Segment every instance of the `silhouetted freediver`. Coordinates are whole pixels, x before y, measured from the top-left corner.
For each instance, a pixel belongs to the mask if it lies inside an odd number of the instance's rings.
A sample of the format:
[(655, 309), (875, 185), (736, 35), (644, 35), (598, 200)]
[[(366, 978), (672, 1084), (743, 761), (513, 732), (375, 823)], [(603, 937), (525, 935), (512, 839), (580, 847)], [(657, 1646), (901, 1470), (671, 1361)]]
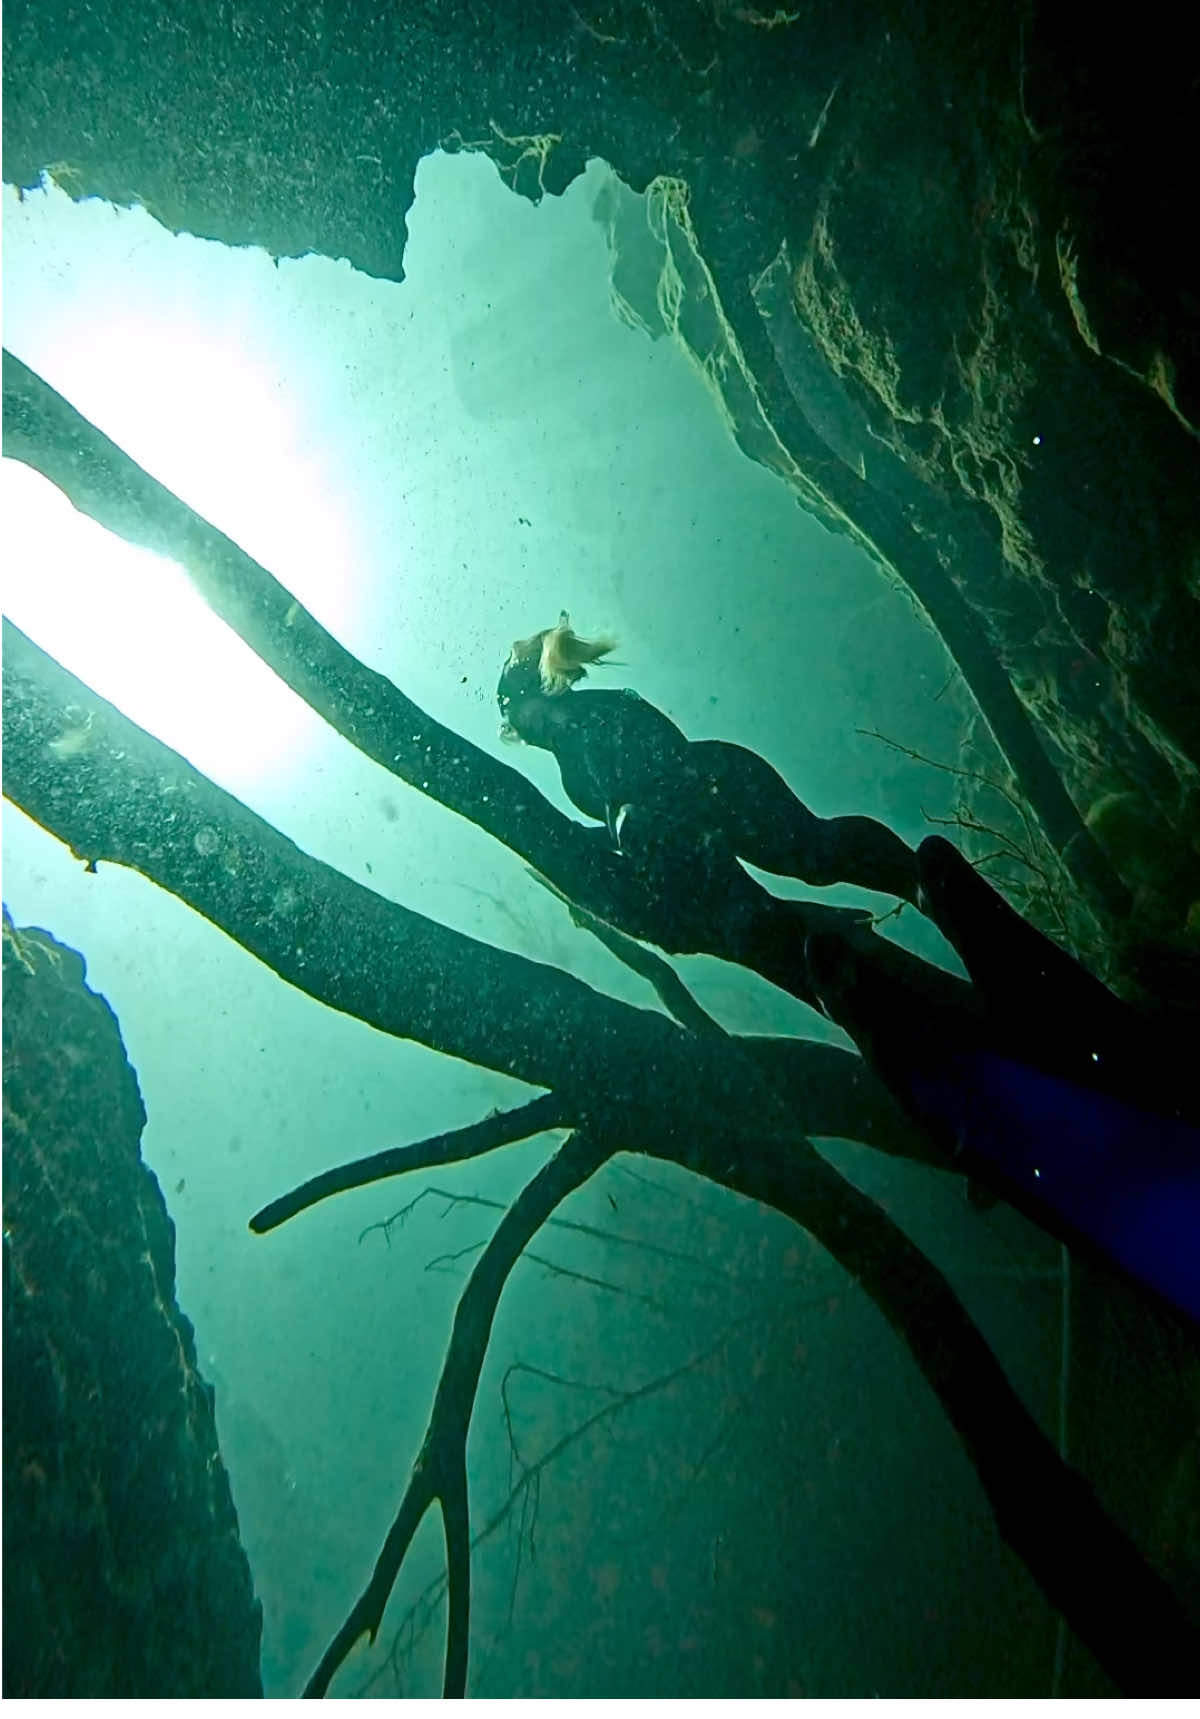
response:
[(583, 639), (574, 633), (564, 613), (557, 625), (515, 643), (501, 675), (497, 696), (506, 734), (552, 752), (559, 765), (564, 791), (579, 811), (605, 825), (614, 846), (627, 849), (635, 833), (633, 826), (671, 828), (681, 841), (698, 842), (718, 832), (739, 858), (761, 869), (817, 886), (847, 883), (917, 902), (917, 873), (914, 853), (885, 824), (856, 815), (822, 819), (811, 812), (770, 765), (750, 749), (719, 740), (690, 741), (664, 713), (630, 690), (573, 689), (588, 669), (616, 647), (612, 638)]
[(1010, 907), (947, 841), (931, 836), (913, 853), (886, 827), (864, 817), (817, 819), (765, 761), (744, 748), (720, 741), (692, 742), (658, 709), (629, 691), (573, 690), (588, 668), (614, 649), (614, 640), (578, 638), (563, 614), (558, 625), (515, 643), (499, 680), (498, 699), (506, 731), (555, 754), (566, 794), (624, 852), (648, 829), (665, 833), (685, 881), (687, 857), (714, 841), (755, 866), (816, 885), (842, 881), (898, 895), (922, 908), (958, 952), (971, 978), (969, 985), (878, 938), (840, 934), (837, 910), (805, 937), (789, 988), (816, 1001), (852, 1037), (877, 1074), (964, 1171), (996, 1189), (1056, 1235), (1099, 1251), (1200, 1321), (1200, 1113), (1178, 1045), (1163, 1051), (1161, 1024), (1152, 1026)]

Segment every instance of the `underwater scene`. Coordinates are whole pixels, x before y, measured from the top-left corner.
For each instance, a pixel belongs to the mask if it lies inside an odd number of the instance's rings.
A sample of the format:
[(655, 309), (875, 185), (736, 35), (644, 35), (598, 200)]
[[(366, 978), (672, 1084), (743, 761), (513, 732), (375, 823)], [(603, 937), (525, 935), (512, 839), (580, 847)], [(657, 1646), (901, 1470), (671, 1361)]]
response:
[(637, 4), (122, 0), (94, 9), (22, 2), (3, 9), (3, 1692), (6, 1697), (733, 1698), (1194, 1696), (1200, 1677), (1200, 300), (1190, 260), (1196, 89), (1177, 24), (1109, 25), (1042, 4)]

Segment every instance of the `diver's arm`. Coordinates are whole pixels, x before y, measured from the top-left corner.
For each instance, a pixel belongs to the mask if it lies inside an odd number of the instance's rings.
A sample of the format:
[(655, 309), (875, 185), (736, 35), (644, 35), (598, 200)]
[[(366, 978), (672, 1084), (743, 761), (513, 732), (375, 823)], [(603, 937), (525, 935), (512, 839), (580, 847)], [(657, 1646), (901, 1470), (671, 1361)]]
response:
[(552, 751), (557, 759), (565, 793), (583, 814), (605, 824), (618, 845), (617, 822), (624, 807), (636, 807), (642, 820), (648, 818), (690, 833), (695, 821), (689, 801), (688, 742), (670, 718), (636, 694), (625, 690), (587, 689), (525, 702), (517, 711), (513, 722), (521, 736)]

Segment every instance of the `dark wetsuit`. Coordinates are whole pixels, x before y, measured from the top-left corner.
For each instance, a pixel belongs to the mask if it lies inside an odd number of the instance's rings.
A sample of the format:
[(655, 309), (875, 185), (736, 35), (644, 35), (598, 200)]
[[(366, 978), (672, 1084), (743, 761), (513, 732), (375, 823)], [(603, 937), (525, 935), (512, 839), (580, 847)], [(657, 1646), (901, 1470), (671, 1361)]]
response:
[(719, 833), (739, 858), (759, 868), (818, 886), (842, 882), (916, 901), (917, 877), (914, 853), (886, 826), (862, 815), (820, 819), (801, 802), (780, 775), (754, 751), (721, 740), (690, 741), (667, 716), (633, 692), (599, 689), (573, 690), (550, 696), (541, 691), (528, 664), (509, 665), (501, 679), (497, 697), (506, 723), (522, 740), (555, 753), (565, 792), (580, 811), (606, 825), (615, 842), (621, 819), (620, 846), (627, 846), (627, 824), (669, 826), (678, 837), (691, 841)]

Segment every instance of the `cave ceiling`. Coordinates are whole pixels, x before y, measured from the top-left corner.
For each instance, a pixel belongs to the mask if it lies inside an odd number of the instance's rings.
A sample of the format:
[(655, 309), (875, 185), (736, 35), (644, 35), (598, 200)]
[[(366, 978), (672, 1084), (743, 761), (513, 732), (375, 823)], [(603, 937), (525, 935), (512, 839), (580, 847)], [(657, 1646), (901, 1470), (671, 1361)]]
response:
[(963, 673), (1043, 841), (1069, 875), (1121, 978), (1126, 950), (1149, 939), (1187, 963), (1200, 936), (1200, 705), (1194, 669), (1200, 644), (1200, 304), (1189, 271), (1194, 76), (1181, 16), (1148, 12), (1139, 26), (1037, 5), (916, 5), (877, 0), (761, 10), (720, 0), (627, 4), (353, 4), (348, 0), (225, 0), (203, 6), (120, 0), (105, 7), (24, 0), (4, 8), (4, 179), (26, 190), (49, 178), (71, 195), (142, 205), (167, 228), (288, 258), (315, 252), (399, 281), (417, 163), (434, 149), (484, 151), (516, 195), (559, 195), (595, 156), (619, 177), (601, 214), (609, 233), (615, 303), (650, 334), (679, 338), (702, 370), (736, 440), (832, 529), (848, 534), (921, 602)]

